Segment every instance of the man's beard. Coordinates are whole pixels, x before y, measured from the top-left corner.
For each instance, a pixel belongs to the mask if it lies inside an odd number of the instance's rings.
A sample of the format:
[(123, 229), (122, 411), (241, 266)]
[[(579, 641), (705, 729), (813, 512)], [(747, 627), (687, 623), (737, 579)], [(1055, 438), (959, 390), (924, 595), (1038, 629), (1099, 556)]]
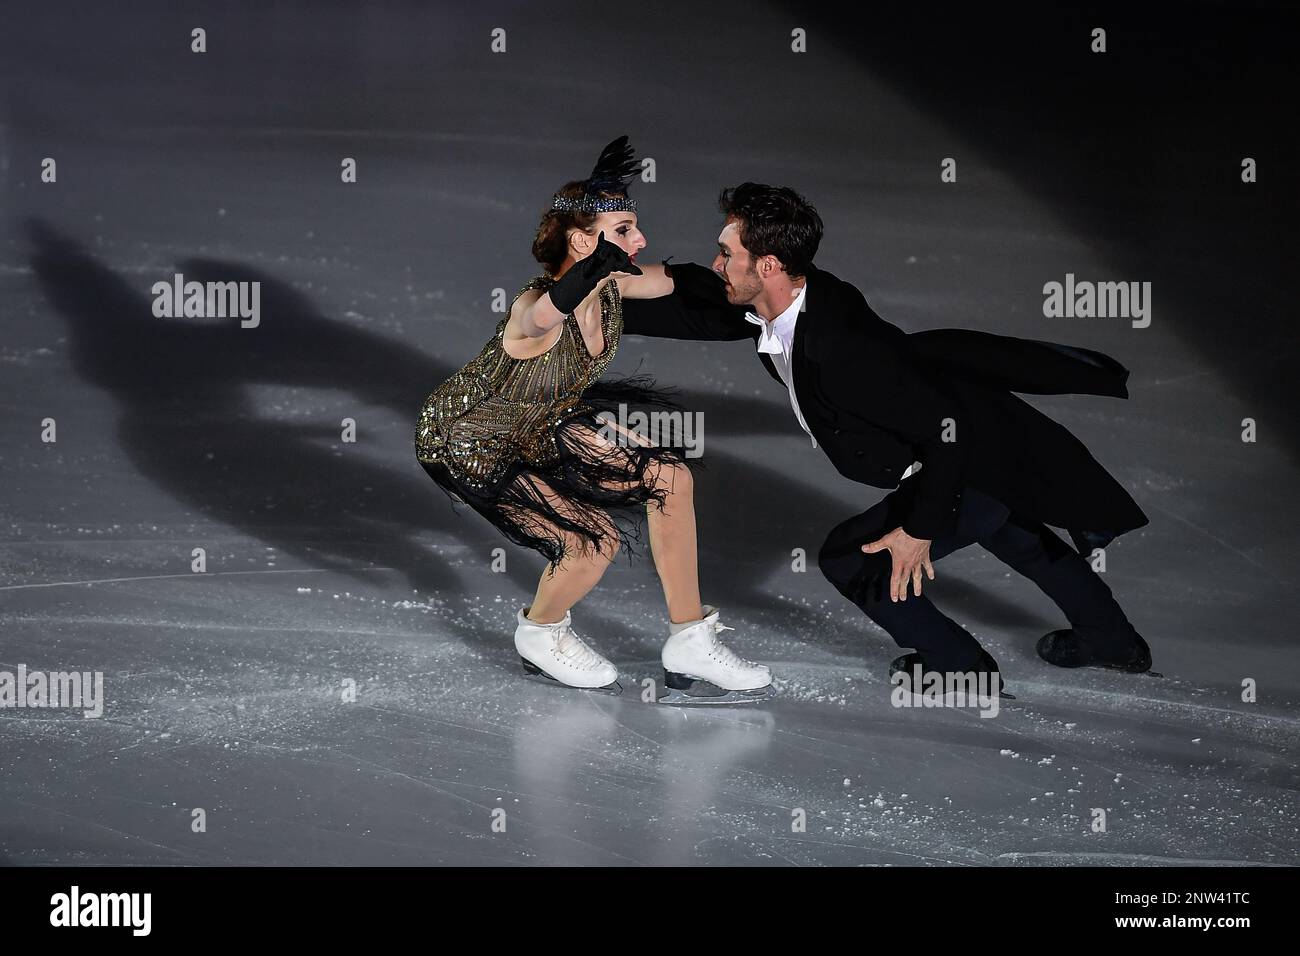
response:
[(762, 285), (755, 270), (745, 273), (740, 284), (732, 284), (729, 297), (733, 304), (747, 305), (752, 303), (762, 291)]

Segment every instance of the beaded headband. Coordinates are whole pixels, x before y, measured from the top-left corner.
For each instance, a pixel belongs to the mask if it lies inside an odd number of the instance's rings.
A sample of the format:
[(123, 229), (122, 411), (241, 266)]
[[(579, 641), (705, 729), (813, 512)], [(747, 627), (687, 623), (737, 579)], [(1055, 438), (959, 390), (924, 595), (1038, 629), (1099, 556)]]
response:
[(587, 194), (578, 199), (557, 196), (553, 197), (552, 208), (559, 211), (593, 213), (628, 211), (636, 211), (636, 200), (623, 196), (609, 197)]
[(639, 171), (640, 166), (628, 141), (628, 137), (624, 135), (606, 145), (602, 151), (590, 175), (584, 182), (584, 195), (579, 198), (571, 198), (558, 195), (553, 196), (552, 209), (565, 212), (579, 212), (591, 214), (605, 212), (636, 211), (636, 201), (626, 195), (630, 184)]

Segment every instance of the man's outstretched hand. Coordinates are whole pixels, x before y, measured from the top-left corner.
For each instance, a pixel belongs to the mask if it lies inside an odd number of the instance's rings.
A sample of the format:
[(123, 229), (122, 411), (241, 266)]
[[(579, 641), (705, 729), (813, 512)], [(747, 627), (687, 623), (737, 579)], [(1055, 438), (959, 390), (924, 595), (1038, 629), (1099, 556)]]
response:
[(900, 526), (877, 540), (860, 546), (863, 552), (872, 553), (886, 550), (891, 554), (892, 570), (890, 586), (891, 601), (906, 600), (908, 595), (907, 582), (911, 580), (917, 597), (922, 593), (922, 568), (933, 581), (935, 576), (929, 554), (930, 540), (910, 537)]

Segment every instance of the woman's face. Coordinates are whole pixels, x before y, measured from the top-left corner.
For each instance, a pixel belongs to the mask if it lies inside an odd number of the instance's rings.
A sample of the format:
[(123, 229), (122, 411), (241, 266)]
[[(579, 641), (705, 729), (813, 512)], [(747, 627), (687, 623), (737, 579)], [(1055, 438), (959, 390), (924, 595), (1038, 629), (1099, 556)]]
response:
[(647, 245), (646, 236), (638, 229), (636, 212), (603, 212), (598, 214), (589, 234), (594, 239), (602, 230), (607, 241), (615, 244), (625, 251), (634, 263), (638, 251)]

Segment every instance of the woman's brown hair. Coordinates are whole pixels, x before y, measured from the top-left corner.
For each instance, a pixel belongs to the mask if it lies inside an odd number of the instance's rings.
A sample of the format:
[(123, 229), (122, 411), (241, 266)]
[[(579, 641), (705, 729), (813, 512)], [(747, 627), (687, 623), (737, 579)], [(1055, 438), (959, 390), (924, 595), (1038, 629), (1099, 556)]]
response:
[[(548, 209), (541, 219), (532, 246), (532, 254), (551, 276), (556, 275), (568, 253), (568, 230), (575, 228), (588, 232), (596, 221), (596, 214), (579, 211), (564, 211)], [(584, 196), (589, 180), (567, 182), (555, 195), (577, 200)], [(625, 194), (600, 191), (598, 195), (611, 198)]]

